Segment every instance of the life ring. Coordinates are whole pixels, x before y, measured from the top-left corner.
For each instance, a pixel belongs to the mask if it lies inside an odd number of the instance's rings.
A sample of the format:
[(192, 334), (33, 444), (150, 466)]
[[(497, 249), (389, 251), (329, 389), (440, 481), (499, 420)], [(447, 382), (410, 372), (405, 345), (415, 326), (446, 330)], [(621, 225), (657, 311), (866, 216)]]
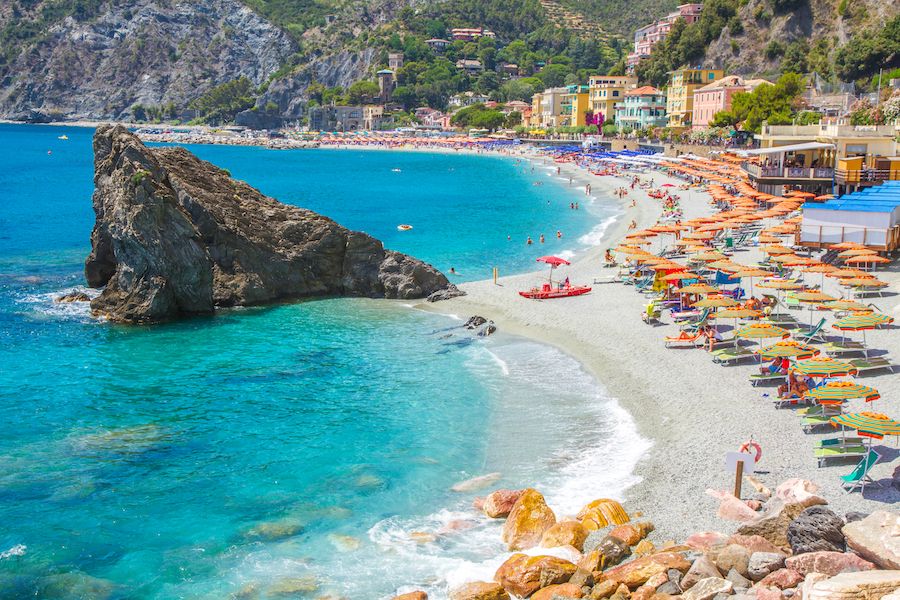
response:
[(745, 453), (752, 454), (751, 450), (755, 450), (755, 462), (759, 462), (762, 453), (761, 448), (759, 444), (751, 440), (751, 441), (744, 444), (740, 448), (739, 453)]

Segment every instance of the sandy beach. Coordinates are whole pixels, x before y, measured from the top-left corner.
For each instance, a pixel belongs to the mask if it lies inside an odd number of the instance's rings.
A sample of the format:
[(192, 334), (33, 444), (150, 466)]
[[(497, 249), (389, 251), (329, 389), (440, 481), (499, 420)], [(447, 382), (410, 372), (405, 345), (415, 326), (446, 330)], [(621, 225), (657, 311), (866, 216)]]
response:
[[(842, 494), (839, 477), (852, 471), (857, 461), (851, 458), (819, 468), (813, 454), (813, 441), (834, 434), (833, 428), (806, 435), (794, 408), (775, 409), (776, 387), (753, 387), (747, 378), (758, 371), (758, 364), (744, 361), (732, 366), (715, 365), (703, 348), (665, 349), (664, 336), (677, 335), (679, 330), (665, 314), (659, 327), (644, 324), (639, 316), (647, 300), (632, 286), (615, 283), (596, 285), (588, 295), (540, 302), (520, 297), (517, 292), (536, 285), (547, 271), (533, 273), (459, 285), (468, 295), (421, 308), (467, 317), (476, 314), (495, 321), (501, 330), (553, 344), (581, 361), (635, 419), (640, 434), (652, 440), (654, 445), (635, 471), (643, 481), (626, 492), (626, 510), (643, 512), (645, 517), (656, 525), (658, 540), (680, 540), (697, 531), (735, 532), (740, 523), (715, 517), (719, 501), (703, 492), (707, 489), (733, 490), (734, 474), (725, 469), (726, 452), (735, 452), (752, 437), (763, 448), (756, 477), (771, 489), (793, 477), (813, 480), (836, 513), (889, 509), (900, 500), (900, 492), (889, 486), (899, 453), (895, 439), (876, 440), (873, 446), (883, 457), (870, 473), (885, 484), (885, 490), (867, 488), (865, 494)], [(662, 211), (660, 200), (650, 198), (644, 190), (630, 190), (622, 203), (623, 215), (607, 229), (603, 243), (558, 272), (560, 278), (568, 276), (574, 285), (590, 284), (594, 277), (614, 274), (618, 269), (602, 268), (604, 251), (623, 239), (633, 218), (640, 229), (654, 224)], [(882, 398), (868, 406), (860, 399), (847, 403), (845, 413), (871, 409), (898, 418), (898, 377), (884, 370), (861, 376), (857, 380), (880, 391)], [(560, 182), (572, 175), (581, 187), (591, 182), (594, 195), (610, 194), (613, 189), (627, 185), (625, 178), (593, 175), (566, 162), (561, 167)], [(708, 193), (678, 190), (685, 220), (712, 213)], [(900, 355), (900, 338), (888, 328), (867, 332), (870, 349), (887, 350), (890, 357)], [(900, 311), (893, 291), (865, 300), (893, 318)], [(758, 262), (764, 254), (756, 247), (734, 252), (733, 261), (744, 264)], [(898, 278), (894, 263), (879, 268), (876, 274), (894, 287)], [(684, 182), (651, 171), (640, 178), (679, 185)], [(829, 326), (835, 321), (833, 314), (819, 310), (814, 317), (826, 316), (829, 336), (841, 334)], [(841, 296), (834, 279), (826, 278), (824, 292)], [(805, 311), (792, 311), (800, 322), (809, 322), (810, 313)], [(726, 318), (719, 327), (723, 332), (731, 329), (732, 320)], [(820, 275), (806, 274), (806, 281), (819, 284)], [(850, 333), (851, 339), (860, 339), (860, 333)], [(636, 207), (627, 207), (636, 197)]]

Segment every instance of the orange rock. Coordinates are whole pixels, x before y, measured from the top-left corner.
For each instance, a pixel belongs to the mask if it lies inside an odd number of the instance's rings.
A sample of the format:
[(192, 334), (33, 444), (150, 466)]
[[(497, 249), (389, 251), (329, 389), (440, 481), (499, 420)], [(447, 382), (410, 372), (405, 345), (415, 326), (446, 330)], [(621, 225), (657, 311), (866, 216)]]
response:
[(653, 554), (655, 551), (655, 547), (653, 543), (645, 539), (640, 542), (632, 549), (632, 553), (635, 558), (639, 558)]
[(591, 591), (590, 596), (592, 599), (599, 600), (606, 599), (614, 594), (618, 586), (618, 584), (612, 581), (607, 580), (601, 581), (595, 584)]
[(581, 568), (591, 572), (602, 571), (602, 563), (603, 557), (601, 552), (597, 550), (593, 550), (582, 558), (577, 565)]
[(690, 563), (679, 554), (675, 552), (662, 552), (644, 557), (610, 569), (604, 572), (604, 578), (627, 586), (633, 589), (647, 582), (653, 575), (666, 572), (670, 569), (676, 569), (684, 573), (690, 568)]
[(512, 595), (524, 598), (529, 596), (541, 587), (541, 579), (542, 571), (556, 570), (560, 576), (551, 580), (545, 581), (545, 585), (565, 583), (577, 569), (576, 565), (568, 561), (550, 556), (537, 556), (533, 557), (518, 553), (512, 556), (498, 568), (493, 579)]
[(531, 596), (531, 600), (550, 600), (554, 595), (558, 595), (571, 598), (582, 598), (584, 594), (582, 589), (578, 586), (573, 584), (565, 583), (566, 584), (553, 585), (543, 588), (538, 591)]
[(495, 518), (507, 517), (523, 492), (520, 490), (514, 491), (503, 489), (498, 490), (487, 496), (483, 505), (483, 511), (488, 517)]
[(502, 534), (502, 540), (507, 543), (507, 550), (511, 551), (528, 549), (536, 546), (540, 543), (544, 532), (556, 523), (555, 515), (545, 502), (543, 496), (535, 490), (530, 488), (523, 491), (513, 508), (503, 527)]
[(450, 591), (449, 596), (450, 600), (510, 600), (509, 594), (499, 583), (473, 582), (456, 588)]
[(577, 517), (588, 530), (594, 530), (602, 528), (608, 525), (621, 525), (627, 523), (630, 519), (618, 502), (607, 499), (599, 499), (588, 504), (580, 510)]
[(583, 548), (583, 544), (590, 532), (578, 521), (566, 521), (557, 523), (544, 532), (541, 542), (541, 547), (548, 548), (570, 545), (581, 552)]
[(394, 597), (393, 600), (427, 600), (428, 598), (427, 593), (420, 591), (416, 591)]
[(632, 524), (624, 524), (626, 525), (621, 525), (611, 530), (608, 535), (618, 538), (630, 546), (635, 546), (642, 540), (639, 531)]

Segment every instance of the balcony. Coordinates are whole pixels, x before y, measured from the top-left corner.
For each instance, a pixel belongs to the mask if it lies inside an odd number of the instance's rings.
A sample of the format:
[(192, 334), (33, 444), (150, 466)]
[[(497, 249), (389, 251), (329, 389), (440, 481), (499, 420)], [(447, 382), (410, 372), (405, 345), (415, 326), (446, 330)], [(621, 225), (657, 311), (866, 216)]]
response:
[(884, 181), (900, 180), (900, 172), (896, 171), (879, 170), (868, 168), (864, 168), (859, 170), (835, 169), (834, 173), (835, 183), (842, 185), (848, 184), (862, 186), (880, 185)]
[(741, 163), (741, 169), (758, 180), (765, 179), (794, 180), (798, 179), (817, 180), (831, 180), (835, 170), (829, 167), (814, 167), (816, 168), (801, 167), (763, 166), (745, 161)]

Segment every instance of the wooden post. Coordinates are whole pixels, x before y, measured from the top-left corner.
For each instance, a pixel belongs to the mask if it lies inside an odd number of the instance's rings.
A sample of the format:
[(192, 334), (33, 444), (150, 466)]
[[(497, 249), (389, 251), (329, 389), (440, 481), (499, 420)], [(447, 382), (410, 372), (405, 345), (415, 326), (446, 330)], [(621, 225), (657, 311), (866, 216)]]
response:
[(494, 282), (495, 286), (497, 284), (498, 272), (498, 268), (494, 267), (496, 268), (493, 268), (493, 274)]
[(734, 495), (738, 499), (740, 499), (741, 495), (742, 480), (743, 466), (743, 461), (737, 461), (736, 467), (736, 471)]

